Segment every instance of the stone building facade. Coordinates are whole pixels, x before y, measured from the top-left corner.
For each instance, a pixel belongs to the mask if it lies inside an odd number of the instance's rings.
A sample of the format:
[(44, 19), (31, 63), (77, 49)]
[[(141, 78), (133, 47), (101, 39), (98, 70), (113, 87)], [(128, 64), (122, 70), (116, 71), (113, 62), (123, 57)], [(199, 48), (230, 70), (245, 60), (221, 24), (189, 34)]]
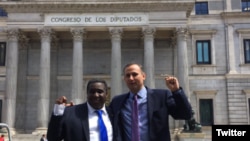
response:
[[(84, 0), (53, 0), (49, 1), (41, 0), (0, 0), (0, 8), (8, 14), (0, 17), (0, 41), (2, 48), (6, 47), (5, 61), (0, 68), (0, 97), (2, 105), (1, 114), (1, 121), (6, 123), (17, 133), (39, 133), (46, 130), (55, 99), (63, 94), (75, 103), (86, 102), (86, 85), (89, 79), (100, 78), (107, 80), (110, 90), (110, 99), (117, 94), (128, 91), (122, 79), (122, 67), (128, 62), (137, 62), (143, 65), (147, 74), (146, 85), (152, 88), (165, 88), (164, 78), (166, 74), (177, 76), (189, 99), (195, 112), (195, 118), (204, 126), (210, 126), (214, 124), (249, 124), (250, 86), (250, 13), (248, 8), (242, 9), (244, 0), (211, 0), (207, 1), (201, 0), (139, 0), (135, 1), (109, 0), (96, 1)], [(171, 129), (178, 129), (183, 127), (183, 121), (170, 120)], [(198, 9), (203, 3), (207, 8), (207, 13), (200, 14)]]

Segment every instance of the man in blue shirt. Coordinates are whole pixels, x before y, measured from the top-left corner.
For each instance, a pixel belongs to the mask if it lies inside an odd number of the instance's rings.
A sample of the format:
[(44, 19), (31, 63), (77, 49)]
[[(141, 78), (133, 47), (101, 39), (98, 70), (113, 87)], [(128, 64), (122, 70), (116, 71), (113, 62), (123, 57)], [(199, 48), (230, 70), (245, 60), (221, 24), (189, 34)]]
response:
[[(166, 86), (170, 89), (151, 89), (144, 85), (144, 80), (146, 79), (146, 75), (142, 68), (140, 64), (132, 63), (126, 65), (123, 70), (124, 72), (124, 80), (127, 85), (129, 92), (124, 94), (119, 95), (113, 98), (110, 104), (113, 114), (114, 140), (119, 141), (170, 141), (169, 122), (169, 114), (175, 119), (180, 119), (187, 120), (191, 118), (192, 113), (192, 109), (190, 104), (184, 92), (180, 86), (178, 80), (174, 77), (169, 76), (165, 78)], [(138, 107), (134, 106), (135, 100)], [(134, 113), (138, 114), (135, 119)], [(134, 112), (136, 108), (138, 112)], [(134, 120), (139, 120), (135, 122)], [(134, 125), (138, 125), (137, 127)]]

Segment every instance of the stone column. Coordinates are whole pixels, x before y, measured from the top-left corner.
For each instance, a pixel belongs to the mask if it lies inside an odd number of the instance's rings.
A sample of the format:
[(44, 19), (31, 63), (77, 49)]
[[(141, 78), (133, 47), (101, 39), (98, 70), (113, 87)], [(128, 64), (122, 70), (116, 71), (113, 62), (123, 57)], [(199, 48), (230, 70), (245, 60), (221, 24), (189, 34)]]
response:
[[(71, 31), (73, 38), (73, 64), (72, 81), (72, 88), (71, 99), (74, 103), (78, 104), (84, 102), (82, 101), (83, 93), (83, 35), (85, 32), (83, 28), (72, 28)], [(85, 95), (84, 97), (86, 97)]]
[(45, 131), (48, 124), (48, 120), (50, 115), (49, 111), (50, 89), (50, 71), (51, 43), (51, 38), (52, 30), (49, 28), (40, 28), (42, 29), (38, 29), (41, 39), (41, 48), (40, 65), (40, 69), (39, 82), (40, 92), (38, 96), (38, 100), (37, 115), (37, 129), (39, 132), (43, 132)]
[(8, 41), (6, 53), (6, 89), (5, 100), (4, 105), (5, 103), (4, 110), (5, 108), (4, 122), (7, 123), (13, 133), (15, 132), (14, 130), (16, 115), (16, 103), (17, 85), (17, 81), (18, 61), (18, 46), (19, 32), (20, 34), (19, 29), (15, 28), (11, 29), (8, 29), (7, 31)]
[(187, 29), (185, 28), (178, 28), (177, 31), (177, 77), (179, 81), (180, 86), (183, 88), (188, 98), (189, 98), (189, 80), (188, 75), (189, 75), (188, 71), (188, 67), (187, 46), (186, 39), (187, 33)]
[[(189, 80), (188, 75), (189, 77), (188, 68), (187, 45), (186, 41), (187, 35), (187, 29), (185, 28), (178, 28), (176, 32), (177, 40), (177, 58), (176, 56), (177, 64), (177, 77), (179, 81), (180, 86), (182, 87), (186, 94), (189, 100), (190, 95), (189, 92)], [(175, 121), (175, 127), (178, 128), (182, 128), (185, 123), (184, 121)]]
[(122, 77), (121, 58), (121, 35), (123, 31), (121, 28), (110, 28), (111, 40), (112, 45), (111, 56), (111, 91), (111, 97), (112, 97), (121, 93), (122, 91)]
[[(171, 47), (173, 48), (173, 52), (171, 53), (175, 54), (173, 56), (173, 76), (177, 76), (178, 74), (177, 70), (178, 70), (177, 60), (178, 60), (176, 44), (178, 43), (176, 43), (177, 41), (176, 36), (176, 32), (174, 32), (174, 34), (171, 38)], [(183, 126), (184, 123), (181, 124), (179, 120), (174, 120), (173, 118), (174, 122), (174, 128), (175, 126), (174, 133), (178, 134), (177, 133), (179, 132), (179, 128)]]
[(53, 101), (50, 101), (49, 113), (51, 113), (53, 110), (54, 104), (56, 99), (62, 94), (58, 93), (58, 83), (57, 79), (58, 73), (58, 54), (59, 42), (59, 38), (54, 34), (52, 34), (51, 39), (51, 70), (50, 68), (51, 72), (51, 76), (50, 81), (51, 79), (51, 83), (50, 90), (51, 88), (50, 95), (50, 99)]
[(145, 81), (145, 85), (151, 88), (155, 88), (155, 74), (154, 67), (155, 69), (154, 62), (154, 38), (155, 28), (147, 27), (148, 28), (143, 28), (144, 42), (144, 69), (147, 77)]
[(226, 8), (226, 12), (231, 12), (232, 10), (232, 4), (231, 6), (232, 1), (230, 0), (226, 0), (226, 6), (225, 4)]
[(233, 34), (234, 36), (233, 30), (234, 32), (233, 25), (227, 25), (226, 29), (227, 33), (227, 35), (226, 35), (228, 40), (227, 41), (228, 47), (228, 51), (229, 57), (228, 55), (229, 64), (228, 62), (229, 66), (229, 74), (237, 74), (235, 62), (235, 57), (234, 42), (234, 38)]
[[(25, 129), (28, 124), (27, 123), (27, 114), (30, 107), (27, 105), (28, 101), (27, 98), (29, 98), (27, 95), (27, 78), (28, 54), (29, 42), (29, 38), (22, 33), (20, 33), (19, 38), (19, 49), (18, 68), (17, 87), (17, 95), (16, 100), (17, 98), (16, 105), (16, 115), (18, 115), (18, 117), (16, 119), (15, 127), (18, 129)], [(28, 122), (30, 122), (29, 120)]]

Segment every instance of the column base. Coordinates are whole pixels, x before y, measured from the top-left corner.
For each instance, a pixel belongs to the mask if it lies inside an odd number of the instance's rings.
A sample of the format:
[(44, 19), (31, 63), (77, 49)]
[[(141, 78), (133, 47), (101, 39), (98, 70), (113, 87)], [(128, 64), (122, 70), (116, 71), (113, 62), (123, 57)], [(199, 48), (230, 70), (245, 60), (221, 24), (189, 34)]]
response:
[(38, 135), (47, 134), (47, 128), (43, 127), (38, 127), (40, 128), (36, 128), (35, 131), (32, 132), (33, 135)]
[(237, 74), (239, 73), (235, 70), (231, 70), (227, 73), (230, 74)]

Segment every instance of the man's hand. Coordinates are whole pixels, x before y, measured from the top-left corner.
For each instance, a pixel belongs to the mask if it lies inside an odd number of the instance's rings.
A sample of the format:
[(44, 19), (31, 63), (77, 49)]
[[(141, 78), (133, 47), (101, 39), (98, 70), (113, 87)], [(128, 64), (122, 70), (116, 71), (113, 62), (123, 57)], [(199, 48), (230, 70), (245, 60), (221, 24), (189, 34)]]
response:
[(179, 83), (176, 77), (170, 76), (166, 76), (168, 77), (165, 77), (166, 86), (173, 92), (178, 90), (179, 88)]
[(65, 106), (73, 106), (74, 105), (72, 101), (69, 103), (67, 103), (67, 98), (64, 96), (59, 97), (56, 101), (56, 104), (63, 104)]

